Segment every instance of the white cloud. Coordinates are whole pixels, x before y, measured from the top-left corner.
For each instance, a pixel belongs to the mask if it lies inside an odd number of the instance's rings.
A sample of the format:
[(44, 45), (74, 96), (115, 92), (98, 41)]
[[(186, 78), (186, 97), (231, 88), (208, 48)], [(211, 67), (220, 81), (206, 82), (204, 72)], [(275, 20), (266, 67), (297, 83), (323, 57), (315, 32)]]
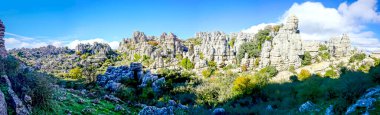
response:
[[(351, 39), (352, 44), (357, 47), (361, 49), (369, 51), (373, 51), (380, 48), (380, 43), (379, 39), (375, 37), (375, 34), (371, 31), (365, 31), (367, 24), (380, 22), (380, 15), (376, 10), (377, 0), (359, 0), (351, 4), (347, 4), (346, 2), (340, 4), (338, 8), (329, 8), (325, 7), (322, 3), (318, 2), (305, 2), (301, 4), (295, 3), (284, 13), (277, 23), (284, 23), (287, 17), (292, 14), (296, 15), (299, 19), (299, 29), (303, 40), (327, 40), (334, 36), (342, 35), (344, 33), (348, 33)], [(259, 26), (253, 26), (250, 28), (255, 28)]]
[(82, 43), (83, 44), (89, 43), (92, 44), (95, 42), (101, 43), (105, 43), (109, 44), (112, 49), (117, 49), (119, 45), (119, 42), (115, 41), (113, 41), (109, 42), (101, 38), (94, 38), (96, 39), (82, 40), (75, 40), (66, 45), (67, 46), (69, 46), (67, 47), (71, 49), (75, 49), (75, 48), (77, 45)]
[(276, 23), (263, 23), (253, 26), (252, 26), (249, 28), (241, 31), (244, 33), (256, 33), (260, 30), (264, 28), (269, 25), (276, 25)]
[(112, 49), (117, 49), (119, 45), (119, 43), (118, 41), (114, 41), (108, 42), (108, 41), (101, 38), (98, 38), (86, 40), (75, 40), (71, 42), (57, 41), (58, 40), (52, 41), (41, 41), (34, 38), (11, 33), (4, 33), (7, 35), (13, 37), (8, 38), (4, 38), (5, 42), (5, 45), (7, 49), (20, 48), (37, 48), (45, 46), (52, 45), (58, 47), (64, 47), (66, 46), (72, 49), (75, 49), (76, 46), (81, 43), (89, 43), (91, 44), (95, 42), (104, 43), (105, 43), (109, 44)]

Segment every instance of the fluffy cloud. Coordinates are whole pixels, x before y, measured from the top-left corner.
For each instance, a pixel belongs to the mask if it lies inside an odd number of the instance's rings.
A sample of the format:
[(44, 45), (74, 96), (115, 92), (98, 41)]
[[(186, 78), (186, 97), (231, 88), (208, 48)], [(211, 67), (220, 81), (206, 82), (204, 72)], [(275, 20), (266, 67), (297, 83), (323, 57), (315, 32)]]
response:
[(82, 40), (75, 40), (71, 42), (67, 45), (70, 49), (75, 49), (75, 48), (77, 45), (82, 43), (83, 44), (89, 43), (91, 44), (95, 42), (101, 43), (105, 43), (109, 44), (112, 49), (117, 49), (119, 45), (119, 42), (115, 41), (113, 41), (109, 42), (105, 40), (100, 38), (95, 38), (97, 39)]
[(250, 28), (243, 30), (242, 31), (242, 32), (247, 33), (256, 33), (260, 30), (269, 25), (276, 25), (276, 23), (263, 23), (253, 26), (250, 27)]
[(4, 37), (6, 47), (7, 49), (20, 48), (35, 48), (51, 45), (58, 47), (63, 47), (67, 46), (68, 48), (75, 49), (76, 46), (81, 43), (89, 43), (91, 44), (95, 42), (104, 43), (105, 43), (109, 44), (112, 49), (117, 49), (119, 44), (119, 42), (115, 41), (107, 42), (109, 41), (99, 38), (92, 39), (86, 40), (75, 40), (71, 42), (57, 41), (41, 41), (34, 38), (11, 33), (4, 33), (7, 35), (13, 37), (5, 38)]
[[(380, 43), (378, 38), (376, 38), (374, 33), (370, 31), (366, 31), (366, 25), (372, 23), (380, 23), (380, 16), (378, 12), (376, 12), (376, 8), (377, 0), (359, 0), (351, 4), (345, 2), (340, 4), (338, 8), (329, 8), (325, 7), (322, 3), (316, 2), (305, 2), (301, 4), (295, 3), (283, 14), (277, 23), (284, 23), (289, 15), (296, 15), (299, 19), (299, 30), (301, 31), (301, 35), (302, 39), (307, 40), (327, 40), (334, 36), (338, 36), (344, 33), (348, 33), (351, 39), (352, 45), (364, 50), (371, 51), (375, 50), (380, 49)], [(263, 27), (261, 23), (257, 26), (253, 26), (249, 29), (242, 31), (245, 32), (253, 28)], [(253, 33), (256, 31), (252, 31)]]

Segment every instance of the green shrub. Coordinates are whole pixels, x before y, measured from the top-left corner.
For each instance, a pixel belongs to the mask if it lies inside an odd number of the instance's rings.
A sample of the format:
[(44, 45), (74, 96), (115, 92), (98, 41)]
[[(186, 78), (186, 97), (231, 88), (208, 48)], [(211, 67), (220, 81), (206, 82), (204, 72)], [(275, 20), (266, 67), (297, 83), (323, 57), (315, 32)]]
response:
[(326, 71), (324, 76), (332, 78), (337, 78), (338, 76), (338, 74), (333, 70), (331, 69)]
[(355, 55), (351, 56), (349, 62), (351, 63), (357, 61), (361, 61), (365, 59), (366, 55), (365, 53), (356, 53), (358, 54), (353, 54)]
[(141, 57), (142, 59), (141, 55), (140, 55), (136, 53), (135, 55), (134, 53), (134, 57), (133, 61), (136, 62), (140, 61)]
[(233, 48), (236, 40), (236, 37), (234, 37), (229, 41), (229, 45), (232, 49)]
[(324, 51), (328, 50), (327, 46), (325, 45), (319, 45), (319, 47), (318, 51)]
[(141, 101), (145, 101), (154, 99), (154, 95), (155, 96), (152, 88), (150, 87), (144, 87), (143, 89), (142, 87), (142, 92), (139, 97)]
[(80, 67), (76, 67), (72, 69), (69, 71), (69, 74), (70, 78), (74, 79), (78, 79), (82, 78), (82, 69)]
[(247, 64), (246, 66), (245, 64), (241, 66), (241, 70), (244, 71), (248, 71), (248, 69)]
[(209, 69), (205, 69), (200, 73), (202, 73), (202, 77), (203, 76), (206, 78), (208, 78), (212, 76), (213, 72), (213, 71)]
[(132, 101), (136, 98), (135, 93), (136, 95), (136, 91), (135, 89), (130, 87), (126, 87), (122, 86), (116, 93), (116, 96), (125, 101), (127, 100)]
[(302, 69), (298, 75), (298, 80), (302, 81), (307, 79), (310, 78), (311, 74), (308, 70)]
[(257, 82), (251, 78), (253, 77), (246, 75), (241, 76), (237, 77), (233, 83), (232, 92), (233, 94), (237, 96), (244, 95), (248, 95), (252, 93), (254, 88), (258, 88), (257, 87), (255, 82)]
[(262, 47), (256, 42), (247, 42), (243, 43), (241, 46), (240, 44), (240, 48), (237, 56), (238, 60), (241, 60), (243, 57), (244, 59), (245, 53), (247, 53), (249, 58), (258, 57), (259, 57), (261, 50), (259, 47)]
[(180, 63), (180, 65), (184, 68), (190, 70), (188, 69), (193, 69), (194, 68), (194, 64), (189, 60), (191, 59), (188, 59), (187, 57), (183, 59), (182, 60)]
[(303, 59), (301, 63), (301, 64), (305, 66), (306, 65), (310, 65), (311, 63), (312, 57), (310, 53), (309, 52), (305, 52), (304, 55)]

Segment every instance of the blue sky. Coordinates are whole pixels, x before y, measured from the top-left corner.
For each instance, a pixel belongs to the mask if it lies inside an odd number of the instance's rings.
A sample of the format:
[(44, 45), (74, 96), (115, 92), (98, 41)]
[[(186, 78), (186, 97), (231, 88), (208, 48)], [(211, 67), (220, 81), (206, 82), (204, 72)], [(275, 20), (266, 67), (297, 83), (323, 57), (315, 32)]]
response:
[[(227, 33), (240, 31), (261, 23), (274, 23), (279, 22), (289, 8), (296, 3), (302, 4), (308, 0), (278, 0), (274, 1), (266, 0), (111, 0), (36, 0), (32, 1), (28, 0), (2, 0), (0, 7), (0, 19), (5, 23), (7, 33), (5, 38), (14, 38), (20, 41), (30, 38), (34, 40), (30, 42), (44, 42), (48, 44), (57, 41), (67, 44), (75, 40), (86, 40), (100, 38), (109, 41), (121, 41), (122, 38), (130, 37), (134, 31), (142, 31), (149, 35), (159, 35), (163, 32), (172, 32), (183, 39), (191, 37), (197, 32), (202, 31), (214, 31), (219, 30)], [(356, 0), (311, 0), (311, 2), (318, 2), (323, 4), (327, 8), (338, 8), (342, 2), (349, 4), (356, 2)], [(366, 28), (361, 31), (371, 31), (374, 33), (380, 33), (379, 23), (365, 23)], [(377, 38), (377, 34), (372, 36)], [(8, 46), (12, 48), (18, 46)]]

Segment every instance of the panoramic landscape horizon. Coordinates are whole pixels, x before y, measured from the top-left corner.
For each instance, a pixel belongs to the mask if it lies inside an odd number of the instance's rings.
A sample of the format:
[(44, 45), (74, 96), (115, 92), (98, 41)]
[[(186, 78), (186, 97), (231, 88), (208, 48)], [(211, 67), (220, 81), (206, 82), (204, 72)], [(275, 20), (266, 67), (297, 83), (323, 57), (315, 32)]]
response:
[(323, 114), (327, 115), (342, 114), (350, 115), (355, 114), (375, 115), (380, 113), (380, 14), (377, 0), (297, 0), (287, 1), (249, 0), (189, 0), (185, 1), (165, 0), (150, 1), (146, 0), (117, 0), (113, 1), (101, 0), (68, 0), (62, 1), (40, 0), (35, 1), (13, 0), (0, 3), (0, 115), (152, 115), (234, 115), (257, 114), (261, 115), (284, 114)]

